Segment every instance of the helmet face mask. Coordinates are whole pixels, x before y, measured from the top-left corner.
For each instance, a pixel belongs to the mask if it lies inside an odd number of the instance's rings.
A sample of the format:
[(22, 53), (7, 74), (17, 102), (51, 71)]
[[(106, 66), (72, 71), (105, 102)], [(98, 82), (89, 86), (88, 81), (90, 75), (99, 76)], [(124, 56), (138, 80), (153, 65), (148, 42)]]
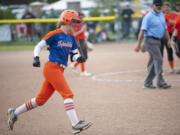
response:
[(77, 24), (81, 23), (81, 20), (76, 18), (77, 19), (72, 18), (70, 24), (74, 29), (77, 25)]

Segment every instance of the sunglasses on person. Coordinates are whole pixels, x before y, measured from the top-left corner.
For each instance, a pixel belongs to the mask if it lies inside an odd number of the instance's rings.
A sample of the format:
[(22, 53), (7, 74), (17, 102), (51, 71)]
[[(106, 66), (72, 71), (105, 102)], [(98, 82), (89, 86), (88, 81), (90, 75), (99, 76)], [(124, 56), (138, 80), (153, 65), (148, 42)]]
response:
[(162, 7), (162, 4), (155, 4), (156, 7)]

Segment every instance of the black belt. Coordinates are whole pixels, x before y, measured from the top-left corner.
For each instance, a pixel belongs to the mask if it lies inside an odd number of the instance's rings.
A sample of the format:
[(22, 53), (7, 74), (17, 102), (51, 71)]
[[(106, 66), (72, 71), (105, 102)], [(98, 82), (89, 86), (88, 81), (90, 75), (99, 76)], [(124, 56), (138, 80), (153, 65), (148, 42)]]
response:
[(147, 38), (151, 38), (156, 40), (160, 40), (161, 39), (151, 36), (147, 36)]

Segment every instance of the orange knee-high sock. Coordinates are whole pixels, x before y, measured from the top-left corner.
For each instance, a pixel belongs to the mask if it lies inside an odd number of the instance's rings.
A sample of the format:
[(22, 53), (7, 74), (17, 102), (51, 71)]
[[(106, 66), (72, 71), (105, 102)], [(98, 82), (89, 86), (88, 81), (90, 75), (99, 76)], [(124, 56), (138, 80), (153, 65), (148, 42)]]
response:
[(84, 72), (85, 70), (85, 63), (81, 63), (81, 72)]
[(168, 61), (170, 68), (173, 69), (174, 67), (174, 61), (172, 60), (170, 61)]
[(80, 64), (78, 62), (75, 62), (74, 67), (76, 67)]

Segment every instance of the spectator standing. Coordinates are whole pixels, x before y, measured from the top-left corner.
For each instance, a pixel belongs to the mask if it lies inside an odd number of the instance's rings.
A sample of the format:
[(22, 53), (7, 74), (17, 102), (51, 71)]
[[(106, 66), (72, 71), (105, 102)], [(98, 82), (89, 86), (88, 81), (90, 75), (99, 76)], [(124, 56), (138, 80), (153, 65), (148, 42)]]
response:
[(131, 5), (127, 4), (125, 9), (123, 9), (121, 14), (122, 16), (122, 27), (123, 37), (121, 38), (125, 39), (129, 37), (130, 30), (132, 21), (132, 17), (131, 16), (134, 12), (130, 7), (130, 6)]
[[(96, 41), (96, 30), (97, 22), (93, 21), (88, 21), (87, 24), (87, 30), (89, 34), (88, 33), (89, 37), (88, 35), (88, 41), (92, 42), (93, 43), (97, 42)], [(89, 17), (93, 17), (91, 15), (91, 13)]]
[[(45, 35), (47, 32), (47, 23), (41, 23), (40, 25), (41, 29), (40, 27), (41, 31), (41, 35), (44, 36), (45, 36)], [(47, 15), (45, 11), (42, 11), (41, 15), (40, 16), (41, 19), (46, 19), (47, 17)]]
[[(50, 12), (50, 14), (48, 14), (48, 18), (58, 18), (58, 16), (55, 12), (54, 9), (51, 9)], [(47, 30), (51, 31), (56, 29), (56, 23), (49, 23), (49, 27), (48, 25), (49, 29)]]
[[(34, 25), (33, 23), (26, 23), (27, 29), (27, 39), (28, 41), (32, 41), (35, 39), (33, 38), (35, 30)], [(31, 11), (27, 9), (25, 12), (25, 13), (22, 17), (22, 19), (29, 19), (36, 18), (35, 15), (30, 12)]]

